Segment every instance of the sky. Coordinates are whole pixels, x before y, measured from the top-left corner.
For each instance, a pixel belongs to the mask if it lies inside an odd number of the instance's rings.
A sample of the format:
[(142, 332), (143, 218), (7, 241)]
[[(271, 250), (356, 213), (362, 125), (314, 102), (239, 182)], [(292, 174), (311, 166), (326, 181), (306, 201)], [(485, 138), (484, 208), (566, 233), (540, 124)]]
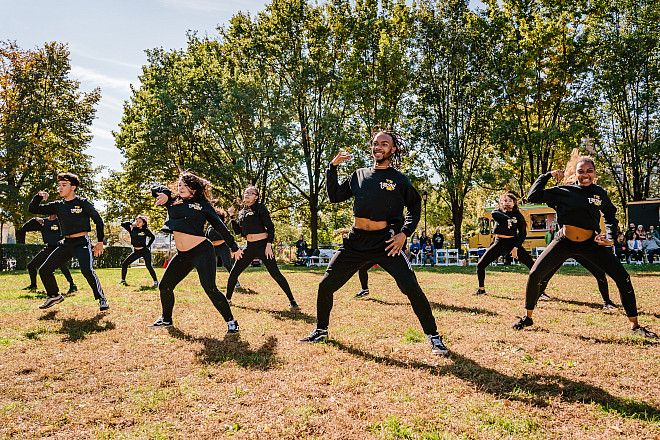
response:
[[(71, 77), (80, 80), (80, 90), (88, 92), (100, 86), (102, 98), (97, 106), (96, 119), (91, 127), (93, 139), (86, 153), (92, 156), (92, 165), (120, 171), (123, 157), (115, 146), (112, 131), (117, 131), (122, 115), (123, 104), (131, 95), (130, 86), (139, 87), (138, 77), (146, 60), (145, 50), (160, 47), (166, 50), (186, 48), (188, 31), (195, 31), (200, 35), (217, 36), (217, 27), (227, 25), (232, 16), (241, 11), (254, 15), (265, 8), (267, 0), (114, 0), (110, 1), (88, 0), (0, 0), (0, 41), (14, 41), (23, 49), (32, 49), (51, 41), (67, 43), (70, 51)], [(472, 4), (479, 4), (478, 0), (471, 0)]]

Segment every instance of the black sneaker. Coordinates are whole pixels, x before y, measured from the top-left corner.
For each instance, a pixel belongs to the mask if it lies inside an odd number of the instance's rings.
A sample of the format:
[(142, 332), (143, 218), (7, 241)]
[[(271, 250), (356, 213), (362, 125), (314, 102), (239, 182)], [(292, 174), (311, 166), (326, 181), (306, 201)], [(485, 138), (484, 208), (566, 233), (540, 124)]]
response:
[(544, 300), (546, 301), (552, 299), (544, 292), (540, 294), (539, 299), (540, 300)]
[(37, 285), (29, 285), (25, 287), (21, 290), (36, 291), (37, 289)]
[(109, 303), (107, 299), (105, 298), (101, 298), (99, 301), (99, 305), (100, 311), (103, 311), (109, 309)]
[(486, 293), (485, 289), (481, 289), (479, 288), (471, 295), (475, 296), (482, 295), (486, 295)]
[(295, 302), (297, 301), (292, 301), (289, 306), (289, 309), (292, 311), (299, 311), (300, 309), (299, 305)]
[(58, 296), (51, 296), (47, 297), (43, 304), (38, 307), (41, 309), (46, 309), (51, 307), (56, 304), (60, 303), (64, 301), (64, 297), (60, 294), (56, 295)]
[(71, 285), (68, 291), (67, 290), (67, 294), (71, 294), (77, 291), (78, 290), (76, 285)]
[(432, 348), (432, 353), (435, 355), (441, 355), (448, 356), (449, 352), (448, 348), (444, 344), (440, 335), (436, 333), (437, 334), (431, 335), (426, 335)]
[(147, 328), (167, 328), (172, 327), (173, 324), (172, 321), (165, 321), (161, 315), (153, 324), (147, 325)]
[(159, 287), (159, 283), (156, 279), (153, 283), (153, 287), (155, 288)]
[(369, 289), (361, 289), (358, 293), (354, 295), (354, 298), (361, 298), (369, 295)]
[(240, 289), (242, 289), (241, 285), (239, 281), (237, 281), (235, 287), (235, 288)]
[(618, 308), (613, 302), (609, 301), (603, 304), (603, 310), (618, 310)]
[(518, 321), (513, 324), (512, 328), (516, 330), (520, 330), (524, 328), (525, 327), (533, 325), (533, 321), (532, 318), (527, 317), (521, 318), (523, 317), (519, 317)]
[(644, 327), (638, 325), (638, 326), (630, 330), (633, 334), (649, 338), (658, 338), (658, 335)]
[(307, 343), (318, 343), (327, 341), (328, 335), (328, 331), (325, 329), (319, 329), (317, 328), (311, 332), (308, 336), (300, 340), (300, 342)]
[(228, 330), (227, 328), (226, 336), (231, 335), (237, 334), (239, 331), (239, 325), (237, 320), (227, 321)]

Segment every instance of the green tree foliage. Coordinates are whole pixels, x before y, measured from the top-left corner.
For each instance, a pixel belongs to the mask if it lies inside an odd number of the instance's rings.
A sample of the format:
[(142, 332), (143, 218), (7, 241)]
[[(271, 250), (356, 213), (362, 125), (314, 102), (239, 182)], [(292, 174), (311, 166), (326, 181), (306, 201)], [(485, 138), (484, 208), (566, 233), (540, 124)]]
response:
[(47, 190), (52, 193), (55, 187), (57, 172), (70, 171), (77, 173), (83, 180), (81, 194), (94, 192), (90, 157), (84, 153), (91, 139), (90, 128), (100, 96), (100, 89), (87, 93), (79, 91), (79, 82), (70, 78), (69, 50), (64, 43), (48, 43), (32, 50), (23, 50), (13, 43), (0, 42), (0, 207), (3, 222), (8, 220), (19, 227), (28, 217), (27, 206), (32, 197), (40, 190)]
[(488, 93), (489, 81), (489, 58), (491, 48), (482, 39), (485, 21), (469, 10), (467, 2), (451, 0), (421, 3), (418, 13), (418, 39), (419, 63), (416, 70), (415, 88), (417, 95), (413, 109), (415, 140), (439, 175), (444, 190), (439, 193), (446, 196), (451, 212), (455, 243), (460, 243), (466, 196), (473, 187), (486, 160), (490, 129), (489, 122), (492, 99)]
[(595, 109), (598, 139), (594, 146), (598, 156), (607, 164), (624, 207), (631, 201), (641, 200), (657, 195), (657, 188), (652, 187), (653, 179), (657, 181), (660, 171), (660, 1), (623, 0), (615, 2), (598, 1), (586, 31), (593, 49), (592, 53), (594, 82), (593, 92), (599, 101)]

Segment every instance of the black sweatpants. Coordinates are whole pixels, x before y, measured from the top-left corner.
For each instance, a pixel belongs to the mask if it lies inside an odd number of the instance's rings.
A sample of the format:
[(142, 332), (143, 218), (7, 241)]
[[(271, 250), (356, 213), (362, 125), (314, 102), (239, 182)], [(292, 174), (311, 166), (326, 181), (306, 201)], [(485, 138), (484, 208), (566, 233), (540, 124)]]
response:
[(145, 247), (141, 249), (134, 250), (122, 263), (122, 270), (121, 279), (125, 280), (129, 265), (140, 258), (143, 258), (146, 266), (153, 280), (157, 282), (157, 277), (152, 265), (152, 256), (149, 247)]
[(637, 317), (636, 299), (629, 275), (616, 256), (606, 247), (598, 245), (592, 238), (582, 242), (574, 242), (566, 238), (560, 231), (555, 238), (539, 257), (530, 271), (526, 292), (526, 310), (533, 310), (541, 292), (541, 284), (549, 280), (549, 276), (557, 270), (567, 258), (579, 258), (583, 261), (587, 261), (603, 271), (615, 281), (619, 290), (622, 305), (628, 317)]
[(324, 276), (319, 285), (317, 300), (317, 327), (321, 329), (328, 329), (330, 313), (333, 305), (333, 294), (338, 290), (361, 268), (368, 268), (377, 263), (394, 278), (399, 288), (409, 299), (414, 312), (418, 318), (425, 334), (437, 334), (436, 322), (429, 303), (420, 286), (409, 262), (403, 252), (393, 257), (387, 255), (386, 249), (387, 245), (386, 241), (394, 236), (394, 231), (389, 228), (377, 231), (366, 231), (352, 228), (339, 250), (335, 253), (328, 266)]
[[(479, 285), (479, 287), (483, 287), (485, 282), (485, 268), (501, 256), (508, 254), (515, 246), (517, 239), (516, 237), (504, 238), (496, 236), (492, 244), (480, 258), (477, 264), (477, 274)], [(534, 261), (527, 251), (521, 246), (518, 249), (518, 260), (523, 264), (529, 268), (533, 267)]]
[(226, 243), (222, 243), (221, 245), (214, 247), (217, 260), (217, 267), (225, 267), (229, 273), (232, 268), (231, 255), (231, 251)]
[[(29, 273), (30, 279), (30, 286), (37, 286), (37, 276), (38, 270), (51, 254), (57, 247), (57, 246), (48, 245), (43, 249), (28, 263), (27, 268)], [(71, 286), (75, 284), (73, 280), (70, 272), (68, 268), (67, 263), (65, 263), (59, 268), (64, 276)]]
[(39, 269), (40, 276), (46, 290), (48, 296), (53, 297), (59, 295), (59, 289), (53, 272), (64, 265), (73, 257), (77, 258), (82, 275), (85, 277), (94, 294), (94, 298), (98, 300), (105, 297), (99, 280), (93, 268), (93, 260), (92, 247), (87, 235), (73, 238), (65, 238), (49, 256)]
[(278, 268), (275, 258), (266, 258), (265, 254), (267, 239), (252, 242), (248, 242), (246, 247), (243, 251), (242, 257), (236, 260), (230, 272), (227, 284), (227, 299), (231, 299), (239, 276), (251, 263), (255, 258), (259, 257), (266, 267), (271, 277), (275, 280), (286, 295), (290, 302), (295, 301), (288, 282)]
[(225, 321), (230, 321), (234, 319), (229, 305), (224, 295), (217, 289), (215, 281), (216, 265), (214, 247), (209, 240), (205, 240), (188, 251), (178, 251), (169, 263), (159, 284), (160, 295), (162, 308), (162, 316), (165, 321), (172, 322), (172, 313), (175, 301), (174, 289), (193, 269), (197, 270), (201, 285), (215, 307), (221, 314)]
[[(580, 255), (573, 256), (573, 258), (596, 278), (598, 288), (604, 303), (610, 303), (609, 288), (606, 273), (597, 266), (589, 261), (589, 260)], [(546, 287), (549, 281), (561, 266), (559, 265), (547, 275), (543, 281), (541, 287), (541, 293), (545, 292)]]
[(366, 290), (368, 290), (368, 270), (374, 265), (372, 264), (370, 265), (364, 265), (366, 266), (360, 268), (358, 272), (358, 274), (361, 286), (361, 289)]

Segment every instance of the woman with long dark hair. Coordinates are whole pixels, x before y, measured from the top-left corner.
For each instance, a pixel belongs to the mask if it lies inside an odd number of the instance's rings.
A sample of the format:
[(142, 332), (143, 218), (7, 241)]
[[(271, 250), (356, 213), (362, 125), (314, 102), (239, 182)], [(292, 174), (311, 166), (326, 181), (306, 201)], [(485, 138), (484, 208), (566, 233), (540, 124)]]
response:
[(237, 258), (230, 273), (227, 286), (227, 300), (231, 298), (239, 276), (250, 264), (256, 258), (260, 258), (266, 267), (271, 277), (275, 280), (286, 295), (290, 303), (290, 309), (295, 310), (299, 309), (286, 279), (281, 273), (277, 265), (272, 247), (274, 236), (274, 226), (268, 210), (264, 204), (258, 202), (260, 194), (255, 186), (247, 186), (244, 191), (241, 210), (235, 216), (235, 210), (233, 206), (227, 210), (231, 219), (231, 225), (235, 233), (241, 235), (247, 239), (247, 245), (241, 257)]
[(173, 233), (177, 252), (168, 265), (159, 285), (162, 308), (162, 315), (149, 328), (172, 327), (172, 313), (175, 301), (174, 289), (187, 275), (192, 269), (196, 269), (202, 286), (204, 290), (227, 323), (228, 327), (227, 335), (237, 333), (239, 329), (238, 322), (234, 319), (228, 301), (217, 288), (215, 282), (216, 262), (213, 244), (205, 236), (204, 224), (208, 221), (221, 235), (232, 251), (233, 257), (240, 258), (241, 252), (232, 235), (218, 216), (211, 202), (210, 190), (211, 186), (210, 182), (190, 172), (182, 172), (174, 190), (161, 186), (152, 187), (152, 194), (156, 199), (155, 205), (167, 207), (168, 218), (162, 230)]
[(148, 228), (148, 223), (147, 218), (143, 215), (137, 215), (133, 223), (129, 222), (124, 222), (120, 224), (130, 233), (131, 244), (134, 250), (122, 263), (122, 271), (120, 284), (127, 285), (126, 280), (127, 271), (130, 264), (142, 257), (153, 280), (154, 287), (158, 287), (157, 277), (152, 265), (152, 258), (150, 248), (155, 238), (153, 234)]
[[(556, 211), (558, 224), (562, 226), (554, 240), (539, 257), (531, 269), (526, 290), (526, 315), (518, 319), (512, 327), (517, 330), (533, 325), (532, 315), (543, 284), (554, 271), (568, 258), (580, 257), (601, 269), (615, 281), (619, 290), (622, 304), (628, 318), (632, 333), (647, 337), (658, 337), (655, 333), (639, 325), (635, 294), (629, 275), (619, 260), (607, 246), (611, 246), (618, 231), (618, 222), (616, 218), (616, 208), (612, 203), (605, 189), (596, 184), (596, 168), (594, 160), (588, 156), (580, 156), (576, 148), (571, 155), (571, 162), (575, 163), (575, 173), (570, 176), (558, 169), (539, 176), (531, 188), (527, 198), (532, 203), (545, 203)], [(545, 189), (546, 185), (553, 176), (565, 184)], [(600, 224), (601, 212), (604, 218), (606, 231), (600, 232)], [(567, 170), (573, 168), (567, 165)]]

